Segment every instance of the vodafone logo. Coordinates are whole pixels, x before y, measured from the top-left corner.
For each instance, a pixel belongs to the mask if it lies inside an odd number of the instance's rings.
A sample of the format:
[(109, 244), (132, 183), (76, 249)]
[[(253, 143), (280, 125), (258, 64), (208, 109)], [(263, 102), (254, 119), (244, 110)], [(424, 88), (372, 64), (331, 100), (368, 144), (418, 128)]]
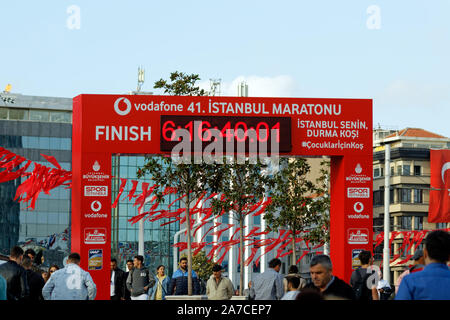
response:
[[(122, 97), (116, 100), (114, 104), (114, 109), (117, 114), (121, 116), (125, 116), (126, 115), (130, 112), (132, 107), (129, 99)], [(126, 109), (124, 110), (123, 111), (120, 107), (120, 102), (123, 101), (126, 106)]]
[(102, 206), (100, 202), (101, 201), (96, 200), (91, 203), (91, 207), (92, 211), (97, 212), (101, 210)]
[(357, 202), (353, 205), (355, 206), (353, 207), (355, 212), (360, 213), (364, 210), (364, 206), (361, 202)]

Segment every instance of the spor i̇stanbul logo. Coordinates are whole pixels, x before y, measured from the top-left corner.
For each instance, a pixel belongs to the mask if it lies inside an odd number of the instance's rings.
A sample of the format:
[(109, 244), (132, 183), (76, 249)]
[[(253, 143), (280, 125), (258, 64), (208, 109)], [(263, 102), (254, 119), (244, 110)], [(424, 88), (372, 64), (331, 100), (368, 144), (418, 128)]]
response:
[[(130, 112), (132, 107), (131, 104), (130, 100), (124, 97), (121, 97), (116, 100), (114, 104), (114, 109), (117, 114), (122, 116), (126, 115)], [(123, 111), (120, 107), (120, 102), (122, 101), (122, 99), (126, 106), (126, 109), (124, 110)]]

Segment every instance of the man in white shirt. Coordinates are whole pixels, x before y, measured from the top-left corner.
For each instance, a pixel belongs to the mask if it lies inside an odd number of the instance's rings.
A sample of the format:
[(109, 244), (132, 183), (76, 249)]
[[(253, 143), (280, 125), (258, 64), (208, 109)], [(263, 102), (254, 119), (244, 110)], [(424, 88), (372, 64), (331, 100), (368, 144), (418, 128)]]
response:
[(300, 284), (300, 278), (293, 276), (288, 276), (290, 277), (286, 277), (287, 283), (287, 291), (281, 300), (295, 300), (297, 296), (299, 293), (298, 288)]

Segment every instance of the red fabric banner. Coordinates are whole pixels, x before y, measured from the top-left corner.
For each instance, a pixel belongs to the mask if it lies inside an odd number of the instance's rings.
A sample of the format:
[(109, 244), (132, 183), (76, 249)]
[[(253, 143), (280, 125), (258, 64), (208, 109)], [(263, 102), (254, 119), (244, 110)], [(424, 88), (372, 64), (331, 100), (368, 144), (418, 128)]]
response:
[(430, 170), (431, 174), (430, 183), (431, 186), (429, 207), (428, 222), (435, 223), (446, 223), (450, 222), (450, 149), (444, 150), (430, 150)]

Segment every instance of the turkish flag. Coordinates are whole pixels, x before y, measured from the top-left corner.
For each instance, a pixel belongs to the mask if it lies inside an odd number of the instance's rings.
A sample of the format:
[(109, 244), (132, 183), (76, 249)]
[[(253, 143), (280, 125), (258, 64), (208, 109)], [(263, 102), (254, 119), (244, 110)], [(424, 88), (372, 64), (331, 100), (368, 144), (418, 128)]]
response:
[(431, 187), (429, 209), (428, 222), (435, 223), (445, 223), (450, 222), (450, 149), (444, 150), (430, 150), (430, 166), (431, 176), (430, 183)]

